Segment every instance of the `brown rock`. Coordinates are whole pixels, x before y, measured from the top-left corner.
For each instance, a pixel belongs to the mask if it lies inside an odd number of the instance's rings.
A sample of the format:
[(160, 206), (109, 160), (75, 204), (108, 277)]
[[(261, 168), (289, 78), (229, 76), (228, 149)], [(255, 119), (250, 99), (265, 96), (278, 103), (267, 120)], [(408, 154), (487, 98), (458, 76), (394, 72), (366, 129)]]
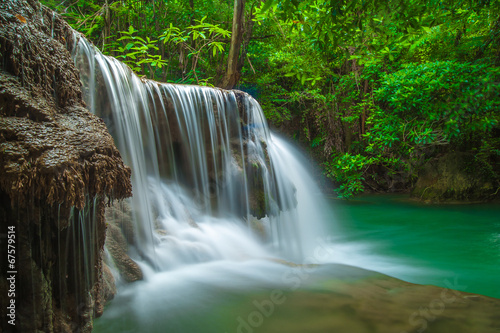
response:
[(114, 298), (117, 291), (116, 286), (115, 279), (109, 267), (106, 263), (102, 263), (102, 278), (98, 295), (98, 299), (96, 303), (96, 309), (95, 307), (96, 316), (98, 317), (102, 315), (106, 302)]
[[(125, 166), (102, 120), (87, 111), (83, 102), (79, 76), (70, 55), (73, 39), (72, 29), (57, 15), (33, 0), (0, 1), (0, 117), (0, 226), (4, 231), (10, 225), (16, 230), (16, 326), (7, 325), (5, 320), (0, 321), (0, 331), (37, 332), (89, 332), (92, 328), (92, 318), (101, 282), (102, 254), (105, 236), (104, 208), (106, 198), (123, 198), (131, 195), (130, 169)], [(4, 296), (0, 300), (2, 318), (9, 299)], [(5, 281), (6, 270), (1, 270), (0, 280)], [(4, 284), (0, 284), (2, 295), (7, 295)]]
[(121, 229), (111, 223), (107, 225), (106, 240), (106, 246), (112, 258), (114, 264), (118, 270), (122, 278), (127, 282), (133, 282), (138, 280), (142, 280), (143, 276), (142, 271), (136, 262), (133, 261), (128, 255), (128, 245), (126, 240), (122, 233)]

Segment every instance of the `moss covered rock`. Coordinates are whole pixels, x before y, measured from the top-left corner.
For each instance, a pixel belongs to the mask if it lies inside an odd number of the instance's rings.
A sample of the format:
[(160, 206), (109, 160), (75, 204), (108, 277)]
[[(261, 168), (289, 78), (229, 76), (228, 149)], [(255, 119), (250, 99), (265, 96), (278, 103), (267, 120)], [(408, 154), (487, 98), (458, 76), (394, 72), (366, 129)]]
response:
[(500, 185), (484, 164), (471, 153), (457, 152), (452, 152), (431, 160), (426, 164), (420, 173), (417, 181), (411, 193), (412, 197), (426, 201), (433, 202), (477, 202), (493, 200), (499, 193), (498, 189)]

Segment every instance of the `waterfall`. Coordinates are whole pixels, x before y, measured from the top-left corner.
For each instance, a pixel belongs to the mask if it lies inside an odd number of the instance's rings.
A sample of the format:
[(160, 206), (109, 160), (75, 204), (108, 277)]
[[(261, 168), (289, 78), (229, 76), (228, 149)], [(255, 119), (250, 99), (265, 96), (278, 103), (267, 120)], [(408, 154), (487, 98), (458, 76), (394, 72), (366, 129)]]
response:
[[(209, 232), (214, 230), (202, 230), (208, 225), (216, 229), (227, 222), (238, 233), (249, 235), (248, 229), (254, 230), (269, 242), (270, 247), (291, 258), (302, 256), (306, 230), (300, 230), (299, 221), (311, 213), (311, 207), (306, 211), (300, 206), (312, 204), (297, 201), (298, 197), (314, 201), (314, 193), (297, 191), (297, 182), (314, 184), (307, 172), (284, 141), (270, 132), (261, 108), (257, 101), (245, 93), (198, 86), (176, 85), (140, 79), (126, 65), (111, 57), (104, 56), (82, 37), (75, 48), (74, 60), (81, 73), (86, 103), (91, 111), (104, 119), (125, 161), (133, 170), (133, 196), (131, 204), (138, 230), (140, 243), (138, 248), (151, 264), (166, 270), (171, 263), (164, 262), (158, 250), (166, 243), (187, 242), (186, 247), (193, 246), (190, 233)], [(191, 258), (208, 256), (214, 259), (235, 255), (226, 251), (203, 248), (183, 248), (182, 244), (171, 245), (179, 251), (191, 252)], [(239, 238), (235, 245), (243, 251), (254, 240), (250, 238), (245, 241)], [(256, 250), (250, 246), (247, 252), (251, 253)]]
[[(161, 284), (176, 278), (187, 279), (198, 274), (209, 280), (214, 269), (237, 277), (231, 283), (241, 279), (270, 279), (277, 260), (299, 262), (314, 250), (324, 221), (321, 195), (297, 151), (277, 135), (271, 132), (258, 102), (246, 93), (206, 87), (168, 84), (139, 78), (124, 64), (99, 52), (83, 38), (75, 38), (74, 61), (81, 74), (84, 96), (88, 108), (105, 121), (125, 162), (132, 170), (133, 196), (129, 202), (134, 228), (129, 254), (140, 266), (148, 283), (146, 289), (151, 288), (154, 280)], [(219, 286), (227, 283), (219, 277), (211, 277)], [(252, 260), (262, 260), (255, 268)]]

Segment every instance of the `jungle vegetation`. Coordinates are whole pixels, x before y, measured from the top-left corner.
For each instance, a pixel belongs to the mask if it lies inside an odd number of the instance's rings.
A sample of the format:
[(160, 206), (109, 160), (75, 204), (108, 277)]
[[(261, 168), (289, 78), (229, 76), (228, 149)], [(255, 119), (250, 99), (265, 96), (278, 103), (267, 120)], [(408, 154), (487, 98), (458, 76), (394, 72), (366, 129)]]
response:
[(42, 0), (44, 4), (58, 11), (74, 28), (82, 33), (105, 53), (121, 59), (136, 73), (159, 81), (235, 88), (247, 91), (259, 100), (271, 125), (284, 131), (307, 147), (324, 168), (324, 173), (336, 182), (338, 196), (347, 197), (365, 191), (405, 190), (411, 187), (424, 163), (441, 154), (456, 151), (471, 152), (485, 175), (500, 187), (500, 0), (387, 0), (300, 0), (279, 1), (272, 0)]

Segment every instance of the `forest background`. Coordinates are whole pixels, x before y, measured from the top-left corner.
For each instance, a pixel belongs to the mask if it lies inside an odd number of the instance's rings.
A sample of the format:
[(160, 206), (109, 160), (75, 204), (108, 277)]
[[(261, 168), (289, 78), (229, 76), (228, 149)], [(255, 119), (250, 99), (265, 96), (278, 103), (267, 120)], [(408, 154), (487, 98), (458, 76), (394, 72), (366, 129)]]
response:
[(489, 192), (497, 194), (500, 184), (500, 0), (469, 1), (435, 0), (342, 1), (298, 0), (283, 1), (239, 0), (41, 0), (43, 4), (54, 9), (104, 53), (120, 59), (139, 75), (165, 82), (214, 86), (247, 91), (259, 101), (271, 126), (299, 141), (322, 166), (324, 174), (335, 182), (337, 195), (346, 198), (365, 191), (407, 191), (413, 188), (420, 173), (430, 161), (452, 154), (463, 154), (462, 169), (487, 183)]

